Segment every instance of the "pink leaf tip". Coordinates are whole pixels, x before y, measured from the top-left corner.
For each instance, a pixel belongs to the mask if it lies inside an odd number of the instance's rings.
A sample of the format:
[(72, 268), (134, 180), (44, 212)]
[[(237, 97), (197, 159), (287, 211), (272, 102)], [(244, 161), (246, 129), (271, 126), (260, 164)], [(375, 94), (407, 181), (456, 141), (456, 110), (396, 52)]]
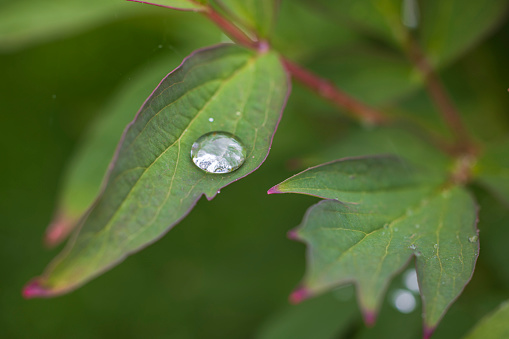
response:
[(289, 300), (291, 304), (297, 304), (310, 297), (310, 294), (309, 290), (303, 287), (299, 287), (290, 294)]
[(35, 278), (26, 285), (25, 286), (22, 291), (22, 294), (25, 299), (39, 298), (43, 297), (47, 297), (51, 296), (47, 289), (43, 288), (40, 284), (38, 278)]
[(435, 330), (435, 327), (428, 327), (425, 325), (423, 329), (423, 339), (430, 339), (433, 334)]
[(367, 310), (365, 311), (363, 311), (363, 318), (366, 325), (366, 326), (371, 327), (375, 325), (377, 317), (377, 313), (375, 311)]
[(297, 230), (293, 229), (295, 230), (289, 230), (287, 233), (287, 238), (291, 240), (299, 240), (299, 236)]
[(51, 248), (61, 243), (67, 237), (74, 227), (75, 221), (69, 218), (62, 213), (59, 213), (50, 224), (46, 230), (44, 241), (45, 245)]
[(272, 194), (283, 193), (278, 189), (278, 185), (274, 186), (267, 191), (267, 194)]

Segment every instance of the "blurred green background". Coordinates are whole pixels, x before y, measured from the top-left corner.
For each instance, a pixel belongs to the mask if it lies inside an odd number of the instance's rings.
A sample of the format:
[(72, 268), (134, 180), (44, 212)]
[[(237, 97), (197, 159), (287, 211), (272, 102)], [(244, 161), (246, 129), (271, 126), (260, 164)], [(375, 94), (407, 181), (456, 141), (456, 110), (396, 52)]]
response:
[[(305, 246), (286, 239), (285, 232), (299, 224), (306, 209), (317, 199), (296, 195), (266, 196), (267, 189), (300, 170), (312, 155), (325, 150), (343, 136), (360, 129), (336, 111), (296, 85), (266, 163), (255, 173), (223, 190), (212, 202), (201, 200), (191, 214), (161, 240), (73, 293), (52, 299), (22, 300), (22, 285), (41, 271), (60, 249), (45, 250), (42, 240), (46, 226), (52, 219), (66, 167), (92, 123), (125, 97), (149, 71), (157, 80), (138, 90), (129, 114), (133, 116), (157, 83), (195, 49), (227, 40), (224, 35), (202, 16), (114, 0), (75, 1), (51, 0), (0, 3), (0, 147), (2, 157), (0, 195), (0, 338), (250, 338), (256, 336), (267, 321), (280, 317), (294, 319), (286, 298), (304, 274)], [(274, 42), (286, 54), (331, 77), (351, 93), (396, 114), (409, 111), (416, 120), (439, 131), (443, 129), (431, 104), (425, 98), (418, 78), (405, 62), (398, 59), (394, 49), (365, 33), (343, 29), (306, 1), (290, 2), (283, 2)], [(509, 70), (507, 66), (509, 26), (503, 19), (485, 42), (474, 46), (467, 55), (445, 66), (443, 75), (470, 128), (480, 142), (489, 142), (509, 134)], [(509, 270), (506, 264), (509, 213), (479, 187), (474, 188), (482, 204), (481, 225), (481, 254), (474, 279), (438, 328), (436, 337), (451, 338), (465, 333), (477, 320), (509, 296)], [(400, 314), (386, 302), (375, 329), (364, 330), (351, 292), (346, 297), (332, 294), (299, 306), (319, 320), (292, 320), (303, 329), (292, 337), (324, 329), (321, 337), (410, 338), (420, 337), (420, 313)], [(401, 278), (396, 278), (391, 290), (401, 285)]]

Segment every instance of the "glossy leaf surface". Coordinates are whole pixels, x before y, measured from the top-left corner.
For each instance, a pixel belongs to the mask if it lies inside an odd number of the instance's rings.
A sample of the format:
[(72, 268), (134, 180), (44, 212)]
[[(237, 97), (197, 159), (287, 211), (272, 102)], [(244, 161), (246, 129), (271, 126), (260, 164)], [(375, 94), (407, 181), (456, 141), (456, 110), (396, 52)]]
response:
[[(211, 200), (220, 188), (247, 175), (259, 167), (266, 157), (285, 102), (288, 90), (287, 78), (277, 56), (272, 53), (258, 54), (233, 45), (219, 45), (193, 54), (163, 80), (143, 105), (134, 121), (127, 128), (117, 150), (103, 191), (83, 222), (80, 230), (71, 240), (67, 247), (49, 266), (42, 277), (36, 279), (25, 288), (25, 297), (49, 296), (66, 292), (75, 288), (120, 262), (128, 255), (157, 240), (188, 213), (203, 194)], [(191, 146), (201, 135), (218, 130), (229, 132), (240, 138), (247, 149), (247, 160), (238, 171), (222, 175), (208, 174), (197, 168), (190, 159)]]
[(315, 167), (294, 176), (271, 189), (268, 193), (303, 193), (329, 199), (320, 202), (309, 209), (301, 225), (292, 235), (308, 244), (309, 266), (299, 294), (313, 295), (347, 282), (356, 282), (360, 305), (368, 323), (374, 321), (385, 291), (391, 278), (406, 266), (411, 257), (415, 255), (420, 288), (424, 306), (426, 332), (432, 331), (449, 306), (462, 291), (473, 273), (479, 246), (476, 229), (476, 205), (470, 195), (462, 188), (441, 189), (444, 177), (420, 170), (404, 160), (388, 156), (345, 159)]

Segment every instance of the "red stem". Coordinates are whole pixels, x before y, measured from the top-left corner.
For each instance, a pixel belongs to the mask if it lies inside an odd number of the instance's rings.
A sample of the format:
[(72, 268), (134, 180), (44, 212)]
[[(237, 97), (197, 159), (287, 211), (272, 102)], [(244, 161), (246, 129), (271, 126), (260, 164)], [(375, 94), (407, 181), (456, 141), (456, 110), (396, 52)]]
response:
[(223, 17), (211, 7), (209, 6), (207, 11), (204, 14), (222, 30), (226, 34), (233, 40), (242, 45), (256, 50), (260, 49), (260, 47), (264, 48), (265, 44), (253, 40), (246, 34), (236, 26), (229, 21)]
[(338, 106), (347, 109), (351, 115), (366, 122), (374, 124), (381, 124), (389, 121), (389, 117), (378, 111), (358, 101), (342, 91), (329, 81), (321, 78), (296, 64), (286, 59), (282, 59), (283, 65), (293, 78), (323, 97)]
[(475, 151), (469, 135), (461, 120), (461, 116), (450, 98), (439, 77), (422, 52), (416, 42), (412, 38), (409, 41), (408, 53), (411, 60), (424, 77), (426, 87), (428, 92), (449, 128), (457, 141), (457, 151), (461, 152), (474, 153)]

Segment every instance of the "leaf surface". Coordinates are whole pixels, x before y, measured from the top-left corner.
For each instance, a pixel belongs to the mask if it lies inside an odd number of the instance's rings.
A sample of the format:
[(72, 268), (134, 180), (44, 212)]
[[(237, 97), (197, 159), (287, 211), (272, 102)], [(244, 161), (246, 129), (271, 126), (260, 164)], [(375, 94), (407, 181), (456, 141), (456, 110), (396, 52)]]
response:
[(493, 312), (482, 319), (475, 327), (464, 339), (488, 339), (509, 338), (509, 302), (507, 301), (502, 303), (498, 309)]
[(152, 63), (129, 77), (134, 79), (118, 90), (100, 116), (93, 122), (70, 161), (66, 170), (59, 195), (59, 199), (55, 215), (46, 232), (46, 243), (51, 246), (56, 245), (66, 238), (69, 233), (75, 226), (79, 218), (92, 204), (99, 193), (101, 184), (121, 135), (125, 127), (134, 117), (133, 107), (139, 107), (150, 94), (152, 88), (158, 84), (162, 76), (167, 73), (168, 69), (174, 68), (178, 63), (175, 57), (166, 56), (159, 61)]
[(193, 11), (198, 12), (207, 10), (206, 1), (194, 0), (158, 0), (154, 1), (132, 0), (128, 0), (126, 1), (137, 2), (152, 5), (173, 9), (177, 10), (188, 11)]
[(442, 189), (443, 176), (422, 170), (399, 158), (388, 156), (379, 156), (339, 160), (309, 169), (294, 176), (271, 189), (268, 193), (299, 193), (312, 195), (327, 199), (311, 207), (307, 212), (301, 225), (292, 235), (308, 244), (308, 269), (300, 290), (295, 291), (305, 295), (313, 295), (347, 282), (356, 282), (359, 302), (367, 322), (373, 322), (391, 278), (406, 266), (411, 257), (415, 255), (420, 288), (424, 306), (425, 331), (432, 331), (449, 306), (460, 294), (472, 275), (478, 254), (478, 241), (476, 229), (477, 208), (473, 198), (461, 187)]
[(419, 2), (421, 14), (421, 21), (419, 27), (419, 34), (420, 42), (425, 52), (432, 63), (436, 65), (441, 65), (446, 64), (458, 57), (488, 34), (507, 14), (508, 5), (508, 1), (492, 0), (472, 0), (467, 2), (459, 0), (442, 1), (440, 0), (428, 0)]
[(212, 3), (219, 7), (222, 10), (234, 21), (256, 33), (262, 37), (266, 37), (272, 30), (275, 24), (277, 11), (280, 0), (213, 0)]
[(505, 204), (509, 206), (509, 138), (501, 142), (487, 146), (486, 149), (476, 165), (475, 170), (478, 181), (496, 196)]
[[(47, 296), (64, 293), (77, 287), (120, 262), (128, 255), (157, 240), (188, 213), (203, 194), (211, 200), (219, 189), (247, 175), (259, 167), (266, 157), (285, 102), (289, 87), (286, 75), (276, 54), (272, 53), (259, 54), (233, 45), (221, 45), (195, 52), (163, 80), (143, 105), (134, 121), (127, 127), (111, 164), (109, 174), (103, 191), (64, 251), (49, 265), (42, 277), (37, 278), (24, 289), (26, 297)], [(247, 150), (247, 157), (243, 166), (235, 172), (221, 175), (206, 173), (195, 166), (190, 158), (191, 145), (203, 134), (218, 130), (232, 133), (242, 141)]]

